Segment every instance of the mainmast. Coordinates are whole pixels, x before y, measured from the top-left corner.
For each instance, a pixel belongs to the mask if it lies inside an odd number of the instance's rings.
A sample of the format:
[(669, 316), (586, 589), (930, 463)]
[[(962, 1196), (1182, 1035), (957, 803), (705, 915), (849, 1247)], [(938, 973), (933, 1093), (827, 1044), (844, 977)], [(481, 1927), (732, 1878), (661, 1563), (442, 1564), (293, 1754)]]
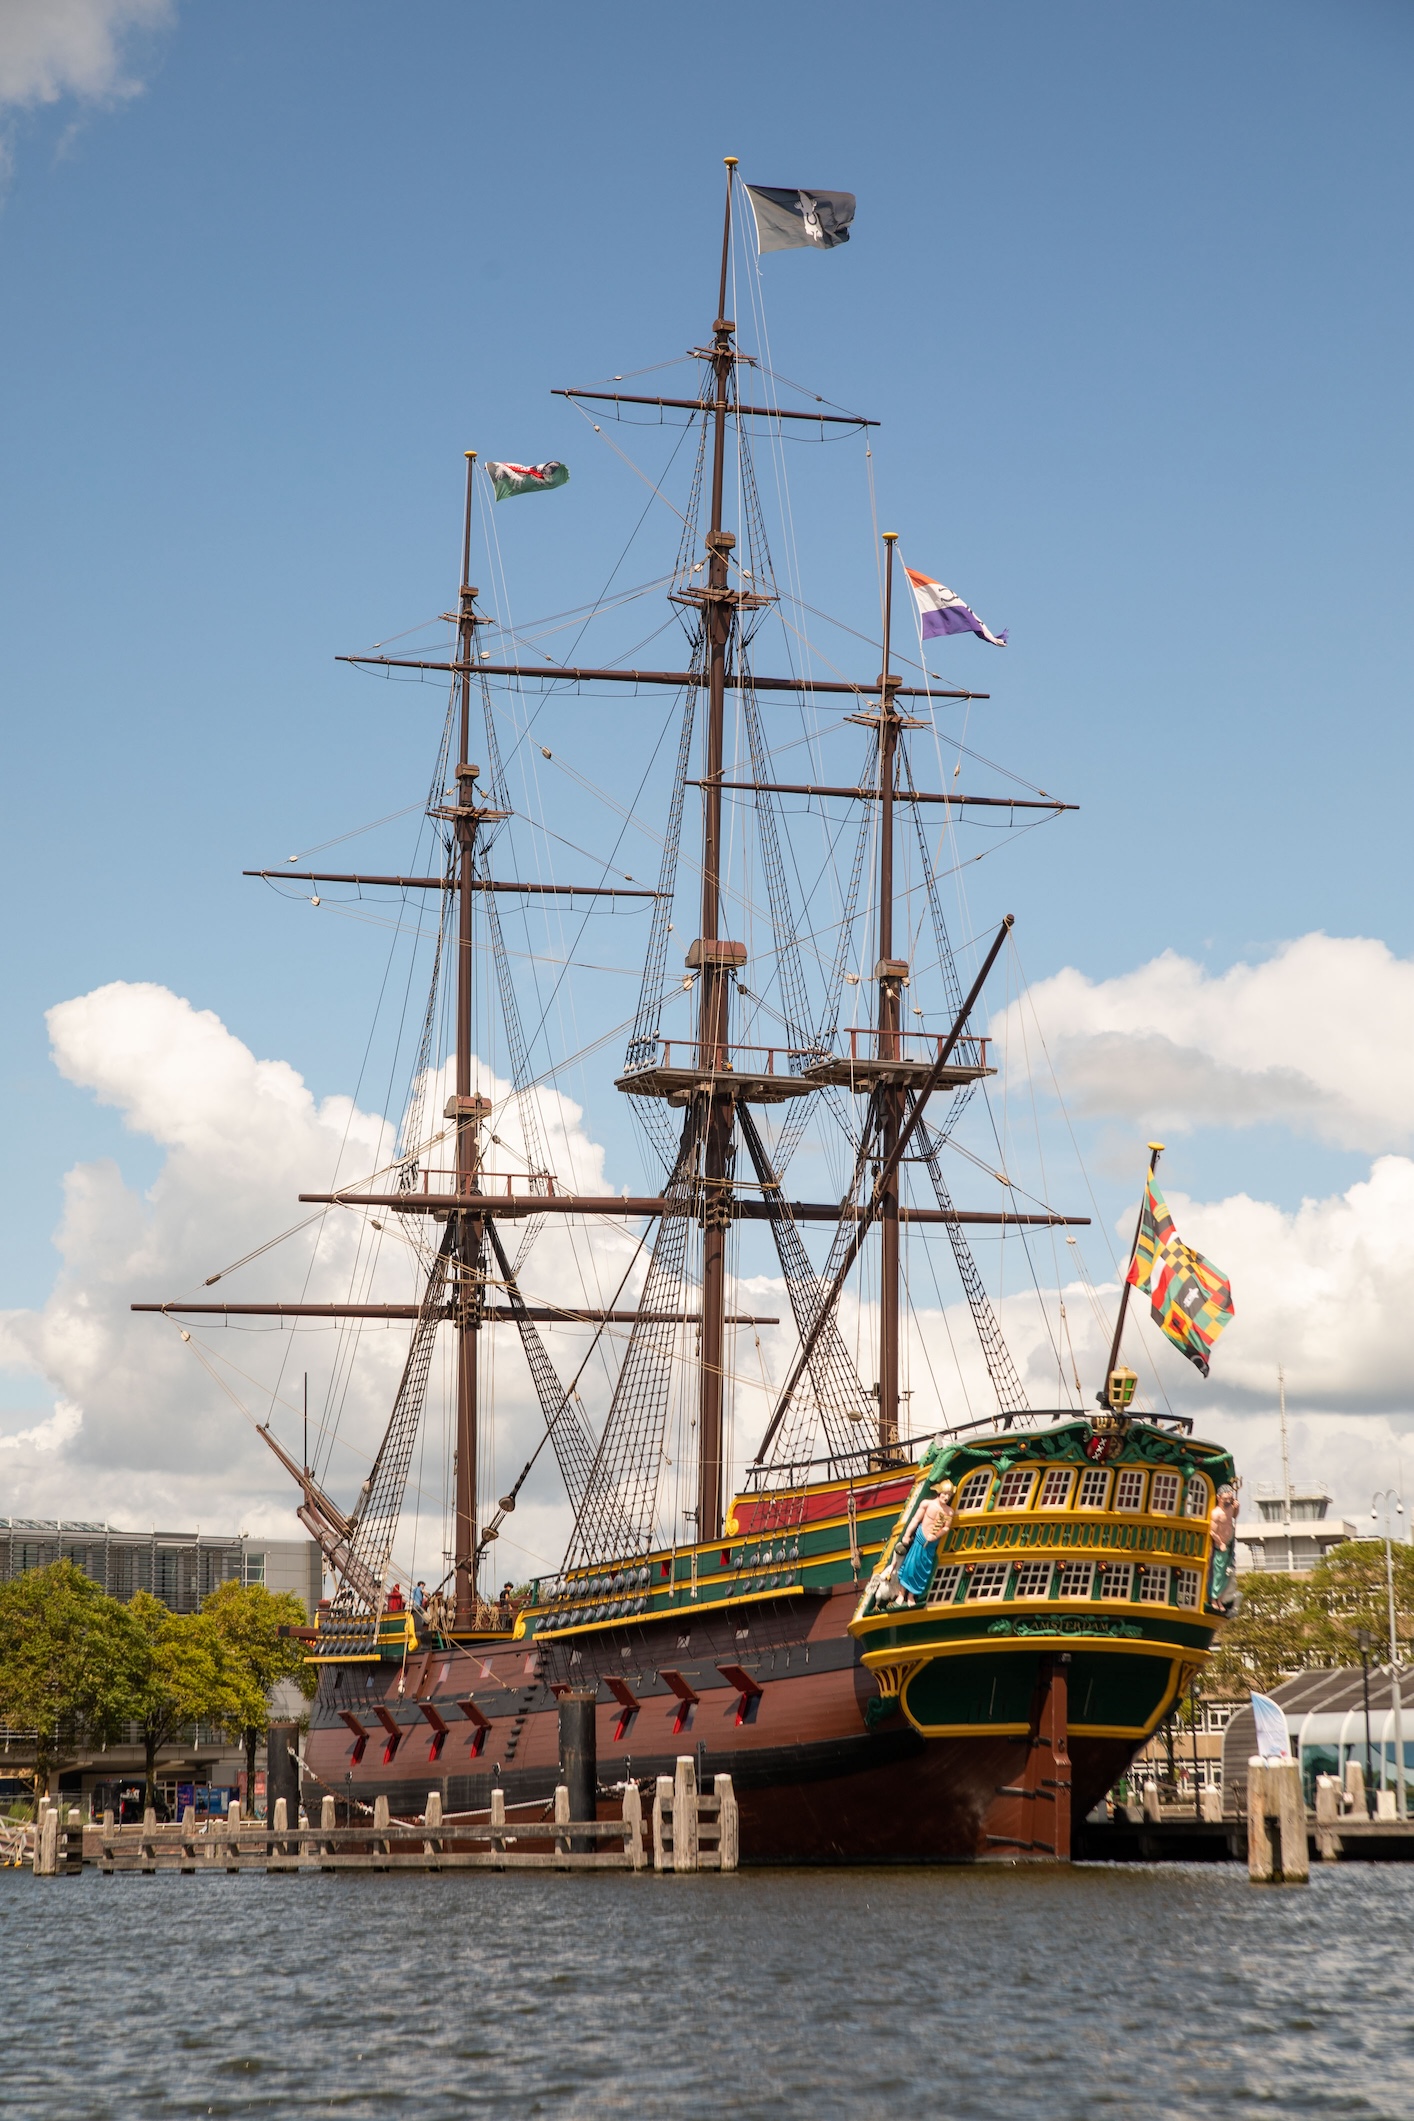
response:
[[(484, 814), (475, 805), (475, 784), (480, 769), (469, 760), (471, 687), (476, 626), (486, 622), (474, 611), (478, 589), (469, 584), (471, 528), (475, 451), (468, 451), (458, 611), (459, 708), (455, 800), (450, 812), (456, 847), (454, 879), (457, 927), (454, 1092), (443, 1114), (455, 1127), (455, 1192), (460, 1200), (477, 1195), (481, 1158), (481, 1127), (490, 1110), (489, 1100), (471, 1092), (474, 950), (474, 903), (473, 870), (477, 831)], [(481, 1217), (461, 1207), (457, 1210), (451, 1311), (457, 1340), (454, 1530), (455, 1627), (469, 1630), (476, 1618), (479, 1337), (483, 1318), (485, 1224)]]
[(746, 956), (745, 945), (721, 938), (722, 786), (727, 653), (738, 599), (728, 584), (728, 558), (736, 539), (722, 524), (728, 410), (735, 363), (734, 322), (725, 315), (735, 157), (728, 157), (718, 305), (710, 357), (716, 386), (712, 403), (713, 447), (706, 589), (703, 593), (708, 702), (703, 787), (704, 818), (700, 935), (687, 954), (687, 965), (699, 973), (698, 1066), (707, 1076), (698, 1104), (703, 1242), (696, 1530), (698, 1540), (717, 1540), (722, 1524), (727, 1234), (732, 1212), (730, 1177), (735, 1099), (721, 1077), (731, 1069), (728, 1047), (731, 985)]

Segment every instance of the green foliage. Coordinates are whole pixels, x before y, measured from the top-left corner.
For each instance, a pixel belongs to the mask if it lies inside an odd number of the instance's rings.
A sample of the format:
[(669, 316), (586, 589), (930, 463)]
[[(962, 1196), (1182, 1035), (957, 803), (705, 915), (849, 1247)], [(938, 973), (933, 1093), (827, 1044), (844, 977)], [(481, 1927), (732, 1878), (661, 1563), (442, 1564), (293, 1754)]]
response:
[(242, 1667), (250, 1682), (264, 1696), (282, 1679), (291, 1678), (305, 1682), (308, 1648), (302, 1640), (280, 1633), (281, 1627), (304, 1629), (308, 1623), (304, 1605), (294, 1593), (273, 1593), (262, 1585), (243, 1585), (231, 1580), (210, 1593), (203, 1603), (203, 1613), (214, 1623), (231, 1657)]
[(0, 1719), (12, 1728), (37, 1732), (36, 1787), (43, 1791), (60, 1757), (81, 1734), (99, 1743), (114, 1736), (127, 1717), (125, 1609), (102, 1592), (72, 1561), (63, 1560), (0, 1584)]
[[(1315, 1621), (1315, 1635), (1320, 1654), (1312, 1661), (1332, 1665), (1355, 1665), (1361, 1660), (1356, 1630), (1364, 1629), (1371, 1639), (1366, 1652), (1373, 1663), (1388, 1663), (1390, 1654), (1386, 1553), (1383, 1541), (1350, 1541), (1336, 1548), (1313, 1573), (1310, 1582)], [(1414, 1549), (1394, 1544), (1391, 1549), (1394, 1569), (1395, 1634), (1402, 1656), (1414, 1629)]]
[(218, 1628), (206, 1613), (176, 1615), (147, 1592), (137, 1592), (127, 1607), (126, 1671), (127, 1717), (142, 1726), (148, 1803), (155, 1802), (156, 1753), (186, 1725), (205, 1721), (230, 1730), (238, 1725), (255, 1698), (244, 1673), (227, 1651)]
[(145, 1591), (125, 1605), (106, 1595), (69, 1560), (0, 1583), (0, 1723), (37, 1733), (37, 1787), (43, 1790), (60, 1759), (77, 1741), (110, 1742), (133, 1722), (142, 1729), (149, 1802), (154, 1802), (156, 1754), (188, 1725), (202, 1722), (244, 1737), (251, 1766), (256, 1739), (268, 1724), (268, 1692), (281, 1678), (296, 1677), (312, 1693), (303, 1642), (279, 1635), (280, 1627), (305, 1625), (305, 1609), (297, 1597), (227, 1582), (209, 1596), (200, 1614), (177, 1615)]
[(318, 1669), (307, 1661), (306, 1645), (296, 1637), (280, 1635), (280, 1627), (303, 1628), (308, 1621), (303, 1603), (293, 1593), (272, 1593), (264, 1585), (242, 1585), (232, 1580), (219, 1586), (204, 1600), (203, 1615), (217, 1628), (229, 1657), (240, 1676), (240, 1709), (236, 1718), (224, 1726), (244, 1743), (249, 1788), (253, 1788), (258, 1740), (269, 1724), (268, 1694), (281, 1679), (295, 1678), (307, 1698), (312, 1698), (318, 1684)]
[[(1229, 1696), (1253, 1689), (1266, 1692), (1301, 1669), (1357, 1665), (1361, 1657), (1355, 1630), (1365, 1628), (1371, 1638), (1367, 1654), (1375, 1665), (1389, 1660), (1389, 1621), (1385, 1548), (1382, 1541), (1351, 1541), (1336, 1547), (1308, 1578), (1270, 1572), (1242, 1575), (1243, 1610), (1224, 1626), (1204, 1690)], [(1414, 1635), (1414, 1549), (1400, 1545), (1393, 1546), (1397, 1642), (1403, 1660)]]
[(1312, 1655), (1312, 1610), (1307, 1581), (1271, 1571), (1241, 1577), (1242, 1610), (1224, 1626), (1209, 1673), (1211, 1691), (1229, 1697), (1254, 1689), (1264, 1693), (1315, 1660)]

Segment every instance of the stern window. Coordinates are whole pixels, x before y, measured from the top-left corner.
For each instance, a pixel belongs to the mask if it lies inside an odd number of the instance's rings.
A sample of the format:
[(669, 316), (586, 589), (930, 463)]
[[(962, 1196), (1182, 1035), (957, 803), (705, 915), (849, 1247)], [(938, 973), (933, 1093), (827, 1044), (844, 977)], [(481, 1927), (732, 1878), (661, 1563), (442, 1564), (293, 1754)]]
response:
[(1029, 1561), (1018, 1564), (1014, 1592), (1015, 1598), (1046, 1598), (1049, 1593), (1053, 1564), (1049, 1561)]
[(1149, 1565), (1139, 1581), (1138, 1595), (1141, 1602), (1158, 1603), (1167, 1603), (1169, 1571), (1166, 1566)]
[(1062, 1562), (1059, 1568), (1059, 1597), (1064, 1598), (1089, 1598), (1092, 1594), (1093, 1563), (1087, 1562)]
[(972, 1569), (967, 1596), (969, 1600), (1000, 1600), (1004, 1595), (1011, 1564), (1004, 1561), (979, 1564)]
[(1185, 1497), (1185, 1515), (1192, 1518), (1207, 1518), (1210, 1514), (1209, 1487), (1205, 1477), (1198, 1475), (1190, 1479), (1187, 1485)]
[(1080, 1508), (1095, 1509), (1104, 1509), (1109, 1490), (1110, 1476), (1108, 1470), (1092, 1468), (1083, 1473), (1080, 1486), (1079, 1503)]
[(1103, 1600), (1129, 1599), (1133, 1572), (1131, 1564), (1112, 1564), (1101, 1575), (1100, 1595)]
[(1033, 1471), (1028, 1468), (1009, 1471), (1002, 1478), (996, 1500), (996, 1509), (1023, 1509), (1028, 1502), (1035, 1477)]
[(1046, 1472), (1039, 1497), (1039, 1508), (1064, 1508), (1069, 1498), (1073, 1477), (1071, 1470), (1067, 1468), (1054, 1468)]
[(1115, 1501), (1116, 1510), (1138, 1512), (1142, 1507), (1145, 1479), (1143, 1470), (1123, 1470), (1118, 1474)]
[(1176, 1511), (1179, 1487), (1179, 1477), (1176, 1473), (1161, 1472), (1154, 1474), (1151, 1486), (1150, 1509), (1152, 1514), (1169, 1515)]
[(948, 1564), (937, 1569), (926, 1602), (930, 1604), (948, 1604), (955, 1601), (959, 1583), (963, 1572), (961, 1564)]
[(992, 1479), (991, 1468), (982, 1468), (969, 1475), (962, 1484), (958, 1493), (956, 1508), (962, 1512), (982, 1510), (985, 1506)]
[(1174, 1570), (1174, 1602), (1181, 1607), (1193, 1608), (1197, 1606), (1199, 1579), (1198, 1572), (1184, 1569)]

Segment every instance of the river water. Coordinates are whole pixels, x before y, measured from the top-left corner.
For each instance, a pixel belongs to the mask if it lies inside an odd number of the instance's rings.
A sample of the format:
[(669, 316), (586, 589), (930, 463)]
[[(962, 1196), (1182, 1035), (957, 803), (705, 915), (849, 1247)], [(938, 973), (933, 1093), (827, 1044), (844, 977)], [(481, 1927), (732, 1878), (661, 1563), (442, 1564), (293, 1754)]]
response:
[(168, 2116), (337, 2116), (346, 2121), (467, 2116), (708, 2117), (713, 2121), (923, 2115), (942, 2121), (1185, 2121), (1248, 2114), (1410, 2121), (1414, 2106), (1414, 1866), (1320, 1867), (1309, 1888), (1255, 1889), (1238, 1866), (741, 1873), (734, 1876), (131, 1876), (36, 1880), (24, 1872), (0, 1873), (0, 2115), (43, 2121), (159, 2121)]

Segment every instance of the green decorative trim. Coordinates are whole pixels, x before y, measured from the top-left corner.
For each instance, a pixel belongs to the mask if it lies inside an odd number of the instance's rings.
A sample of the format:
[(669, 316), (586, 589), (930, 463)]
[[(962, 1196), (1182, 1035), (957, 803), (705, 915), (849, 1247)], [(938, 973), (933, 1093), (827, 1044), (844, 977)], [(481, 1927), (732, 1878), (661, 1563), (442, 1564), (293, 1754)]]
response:
[[(1204, 1653), (1213, 1641), (1217, 1623), (1158, 1618), (1158, 1609), (1135, 1620), (1101, 1612), (1098, 1608), (1092, 1611), (1038, 1612), (1001, 1623), (1006, 1632), (1031, 1636), (1055, 1636), (1078, 1633), (1113, 1634), (1121, 1627), (1129, 1632), (1125, 1638), (1143, 1640), (1157, 1651), (1188, 1650)], [(981, 1646), (1000, 1620), (978, 1608), (943, 1607), (909, 1608), (907, 1616), (884, 1628), (867, 1625), (858, 1638), (864, 1651), (872, 1653), (889, 1649), (903, 1653), (918, 1652), (923, 1642), (943, 1643), (974, 1642)]]
[(1007, 1635), (1026, 1637), (1037, 1635), (1098, 1636), (1143, 1640), (1147, 1639), (1144, 1628), (1137, 1623), (1115, 1619), (1109, 1620), (1083, 1615), (1021, 1617), (1016, 1620), (999, 1619), (989, 1624), (985, 1632), (990, 1636)]

